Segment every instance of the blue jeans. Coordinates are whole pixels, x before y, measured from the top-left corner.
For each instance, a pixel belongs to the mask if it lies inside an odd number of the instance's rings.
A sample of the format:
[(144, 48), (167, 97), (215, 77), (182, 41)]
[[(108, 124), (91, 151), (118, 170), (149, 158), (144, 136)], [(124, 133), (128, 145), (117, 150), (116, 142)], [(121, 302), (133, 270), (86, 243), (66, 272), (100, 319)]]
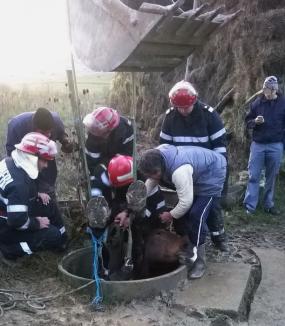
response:
[(275, 183), (276, 177), (279, 171), (282, 157), (283, 153), (283, 143), (280, 142), (276, 143), (263, 144), (261, 143), (252, 142), (250, 149), (250, 154), (248, 166), (249, 178), (245, 196), (244, 201), (244, 206), (250, 211), (254, 211), (257, 207), (259, 195), (259, 183), (262, 170), (265, 168), (265, 178), (266, 180), (265, 185), (263, 202), (264, 208), (268, 209), (274, 206), (274, 193)]

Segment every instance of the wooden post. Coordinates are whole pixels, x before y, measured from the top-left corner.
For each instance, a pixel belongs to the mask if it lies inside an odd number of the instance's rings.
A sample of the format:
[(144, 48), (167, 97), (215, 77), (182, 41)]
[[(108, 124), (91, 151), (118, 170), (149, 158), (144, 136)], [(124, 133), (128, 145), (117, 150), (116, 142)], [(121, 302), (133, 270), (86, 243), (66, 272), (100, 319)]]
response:
[[(76, 84), (75, 73), (71, 70), (66, 70), (68, 82), (70, 97), (74, 121), (75, 129), (77, 134), (79, 146), (79, 156), (81, 160), (82, 167), (87, 186), (87, 202), (91, 197), (91, 190), (89, 174), (88, 169), (87, 162), (85, 154), (85, 140), (84, 133), (82, 125), (82, 118), (79, 104), (77, 87)], [(80, 199), (81, 203), (83, 200), (81, 197)]]
[[(74, 60), (73, 55), (71, 50), (71, 64), (72, 70), (66, 70), (67, 75), (70, 97), (74, 121), (75, 129), (77, 134), (79, 146), (79, 158), (80, 158), (84, 176), (86, 180), (87, 188), (87, 196), (86, 200), (89, 201), (91, 197), (91, 189), (89, 173), (85, 153), (85, 135), (82, 122), (82, 118), (80, 108), (76, 78)], [(67, 1), (67, 14), (68, 22), (69, 36), (70, 44), (72, 44), (71, 27), (70, 18), (70, 14), (69, 1)], [(82, 194), (78, 188), (78, 192), (80, 199), (82, 205), (83, 203), (83, 198)]]
[(199, 6), (199, 0), (193, 0), (193, 9), (197, 9)]
[(191, 54), (187, 59), (186, 63), (186, 67), (185, 71), (184, 80), (190, 82), (189, 78), (190, 76), (190, 67), (192, 64), (193, 58), (193, 54)]
[(136, 159), (137, 161), (136, 142), (136, 134), (137, 130), (136, 123), (136, 94), (135, 77), (135, 73), (133, 72), (131, 73), (132, 87), (132, 121), (134, 133), (133, 146), (133, 171), (134, 181), (138, 180), (137, 179), (137, 164)]

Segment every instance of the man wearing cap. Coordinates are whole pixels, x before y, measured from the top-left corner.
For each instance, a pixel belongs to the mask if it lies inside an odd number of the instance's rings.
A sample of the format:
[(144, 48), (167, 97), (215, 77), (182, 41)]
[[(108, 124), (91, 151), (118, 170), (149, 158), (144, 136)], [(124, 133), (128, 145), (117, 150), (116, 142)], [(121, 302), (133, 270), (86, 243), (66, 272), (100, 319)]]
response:
[(274, 206), (274, 190), (276, 177), (279, 171), (283, 152), (283, 147), (285, 124), (285, 98), (278, 91), (278, 79), (274, 76), (268, 76), (263, 83), (263, 94), (254, 101), (250, 106), (250, 110), (245, 119), (247, 128), (252, 129), (252, 141), (250, 149), (250, 155), (248, 164), (249, 178), (244, 200), (244, 204), (247, 214), (253, 214), (257, 207), (259, 196), (259, 183), (262, 170), (265, 168), (265, 176), (266, 180), (265, 184), (263, 200), (264, 211), (269, 214), (274, 215), (279, 215), (280, 211)]
[(20, 143), (15, 145), (15, 149), (12, 151), (11, 156), (4, 159), (0, 162), (0, 255), (3, 261), (12, 260), (25, 255), (30, 255), (34, 252), (42, 250), (50, 250), (63, 248), (66, 238), (65, 230), (60, 213), (52, 200), (45, 206), (38, 197), (37, 189), (35, 182), (38, 177), (40, 171), (48, 167), (48, 162), (54, 160), (57, 151), (55, 142), (40, 133), (33, 132), (24, 136)]
[[(7, 155), (10, 156), (12, 152), (15, 148), (15, 144), (20, 143), (22, 139), (27, 133), (34, 132), (38, 132), (46, 136), (54, 141), (58, 141), (62, 144), (61, 149), (64, 153), (69, 153), (73, 150), (73, 145), (69, 140), (65, 130), (64, 125), (57, 112), (51, 112), (45, 108), (39, 108), (34, 112), (24, 112), (12, 118), (8, 123), (6, 146)], [(41, 172), (37, 181), (39, 189), (38, 190), (42, 199), (46, 203), (49, 201), (50, 197), (49, 195), (53, 195), (55, 191), (55, 185), (57, 174), (57, 169), (55, 160), (49, 162), (47, 169)]]
[(106, 168), (110, 160), (117, 154), (132, 156), (133, 150), (133, 144), (134, 134), (131, 122), (126, 118), (120, 115), (115, 109), (107, 107), (99, 107), (91, 113), (86, 115), (83, 121), (88, 133), (85, 146), (86, 146), (85, 150), (88, 167), (90, 172), (91, 186), (91, 197), (102, 195), (102, 193), (97, 187), (93, 187), (94, 180), (100, 177), (102, 165)]
[[(198, 93), (192, 84), (186, 81), (180, 81), (173, 86), (169, 93), (169, 97), (172, 107), (167, 110), (163, 123), (160, 135), (160, 144), (170, 144), (176, 146), (198, 146), (212, 150), (226, 157), (226, 131), (222, 122), (217, 112), (210, 106), (201, 102), (198, 98)], [(226, 235), (225, 233), (223, 216), (221, 208), (220, 201), (217, 199), (211, 209), (207, 222), (213, 243), (219, 250), (224, 251), (228, 250)], [(226, 193), (227, 182), (225, 182), (223, 193)], [(177, 224), (178, 230), (180, 228)], [(178, 221), (174, 221), (178, 224)]]

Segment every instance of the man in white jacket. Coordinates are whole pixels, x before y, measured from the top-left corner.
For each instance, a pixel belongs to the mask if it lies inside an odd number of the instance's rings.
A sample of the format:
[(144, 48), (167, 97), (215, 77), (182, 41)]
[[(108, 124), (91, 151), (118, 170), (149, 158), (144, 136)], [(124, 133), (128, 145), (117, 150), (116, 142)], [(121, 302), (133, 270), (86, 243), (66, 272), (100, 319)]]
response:
[(181, 259), (191, 267), (190, 278), (198, 278), (202, 277), (205, 271), (205, 240), (207, 232), (206, 221), (210, 210), (214, 202), (220, 197), (226, 174), (226, 167), (227, 165), (225, 157), (213, 151), (195, 146), (176, 146), (164, 144), (143, 153), (139, 162), (139, 170), (148, 178), (146, 181), (147, 191), (150, 192), (155, 186), (161, 182), (165, 183), (175, 188), (177, 192), (179, 201), (175, 207), (169, 212), (163, 212), (160, 216), (161, 221), (165, 223), (174, 222), (182, 232), (177, 231), (183, 235), (188, 235), (190, 241), (186, 251), (181, 254)]

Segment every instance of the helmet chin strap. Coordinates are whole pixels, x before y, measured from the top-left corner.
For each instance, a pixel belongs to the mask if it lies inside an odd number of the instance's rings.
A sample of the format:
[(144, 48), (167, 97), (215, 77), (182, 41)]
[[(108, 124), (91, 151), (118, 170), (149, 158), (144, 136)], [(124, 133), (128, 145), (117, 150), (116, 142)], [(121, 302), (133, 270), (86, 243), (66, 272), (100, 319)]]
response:
[(29, 176), (32, 180), (37, 178), (39, 173), (38, 164), (38, 157), (34, 155), (27, 153), (17, 149), (15, 149), (11, 154), (13, 160), (15, 164), (18, 168), (22, 168)]

